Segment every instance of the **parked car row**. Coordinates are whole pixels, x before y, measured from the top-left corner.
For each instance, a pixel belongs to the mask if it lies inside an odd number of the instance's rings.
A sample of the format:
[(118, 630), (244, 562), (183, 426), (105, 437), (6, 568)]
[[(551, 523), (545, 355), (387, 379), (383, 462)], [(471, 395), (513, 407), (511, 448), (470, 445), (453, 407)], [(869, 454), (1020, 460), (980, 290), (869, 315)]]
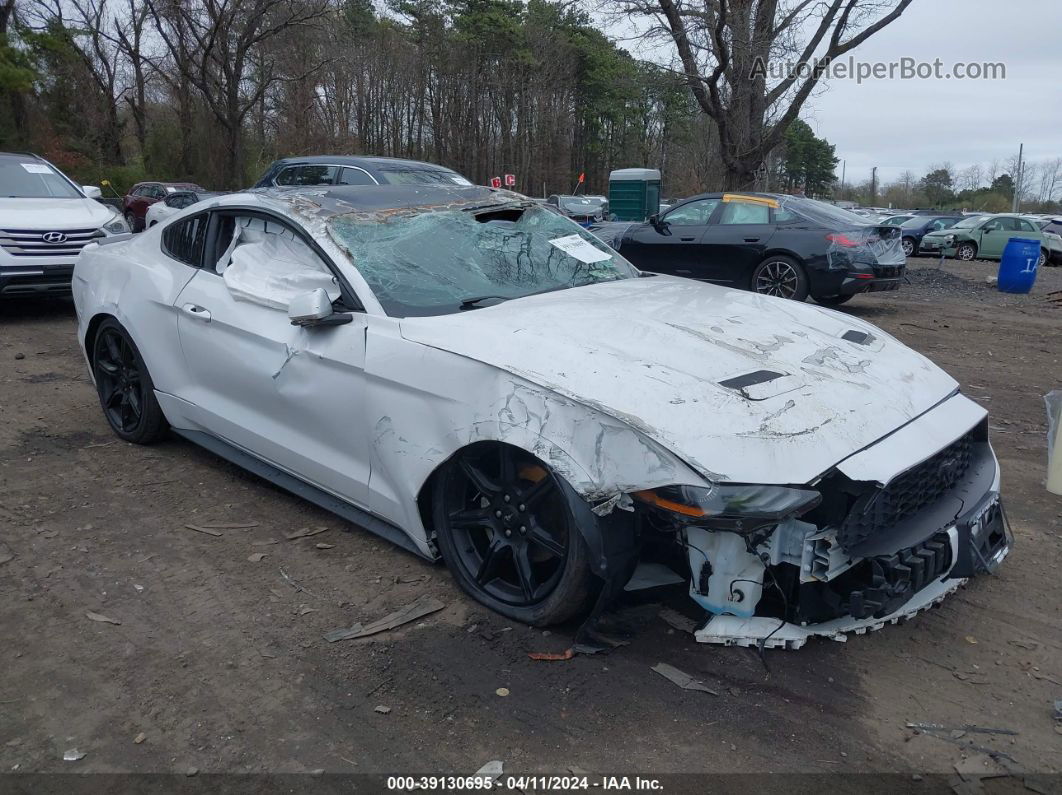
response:
[(924, 234), (918, 249), (920, 253), (931, 256), (940, 254), (965, 261), (977, 259), (1000, 259), (1008, 241), (1014, 237), (1038, 241), (1042, 247), (1038, 265), (1042, 265), (1048, 260), (1048, 249), (1043, 232), (1037, 219), (1007, 213), (965, 217), (948, 227), (938, 229)]

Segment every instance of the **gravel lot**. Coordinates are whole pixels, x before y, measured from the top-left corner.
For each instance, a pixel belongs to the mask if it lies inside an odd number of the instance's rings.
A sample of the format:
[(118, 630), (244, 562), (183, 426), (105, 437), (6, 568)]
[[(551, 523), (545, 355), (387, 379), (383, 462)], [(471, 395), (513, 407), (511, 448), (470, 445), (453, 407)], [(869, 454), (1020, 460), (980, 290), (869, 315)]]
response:
[[(605, 656), (536, 663), (527, 653), (566, 649), (572, 627), (540, 632), (488, 613), (459, 593), (447, 574), (175, 437), (151, 449), (123, 444), (109, 432), (74, 341), (75, 314), (67, 301), (0, 306), (0, 704), (0, 771), (202, 771), (472, 773), (490, 759), (504, 760), (506, 773), (627, 772), (861, 771), (954, 772), (955, 766), (1037, 772), (1062, 772), (1062, 724), (1052, 719), (1053, 702), (1062, 696), (1062, 499), (1045, 491), (1046, 429), (1042, 394), (1062, 386), (1062, 306), (1047, 301), (1048, 292), (1062, 289), (1062, 268), (1045, 268), (1031, 296), (1004, 296), (985, 283), (995, 264), (911, 260), (911, 283), (896, 293), (859, 297), (844, 306), (931, 357), (959, 380), (966, 393), (989, 409), (1017, 545), (997, 577), (977, 579), (928, 615), (843, 643), (813, 642), (799, 652), (767, 652), (765, 664), (753, 651), (699, 646), (657, 618), (658, 601), (632, 601), (622, 611), (637, 631), (630, 645)], [(371, 639), (326, 643), (324, 632), (382, 616), (426, 593), (442, 600), (445, 610)], [(702, 680), (720, 695), (683, 691), (649, 669), (664, 661)], [(210, 536), (184, 527), (211, 522), (255, 525)], [(967, 724), (1010, 729), (1013, 735), (950, 730)], [(906, 722), (947, 725), (943, 733), (917, 733)], [(285, 535), (319, 526), (328, 531), (292, 542)], [(76, 763), (62, 760), (72, 747), (86, 755)], [(687, 610), (680, 593), (660, 597)], [(91, 620), (88, 611), (116, 622)]]

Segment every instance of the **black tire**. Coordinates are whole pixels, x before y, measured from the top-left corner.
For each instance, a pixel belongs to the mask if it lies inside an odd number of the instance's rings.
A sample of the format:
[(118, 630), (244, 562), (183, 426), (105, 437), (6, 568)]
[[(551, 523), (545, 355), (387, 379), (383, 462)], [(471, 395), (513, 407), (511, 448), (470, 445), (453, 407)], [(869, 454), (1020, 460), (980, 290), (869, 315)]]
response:
[(1044, 267), (1048, 260), (1048, 251), (1041, 247), (1040, 256), (1037, 263), (1037, 268)]
[(961, 242), (958, 246), (954, 255), (956, 259), (963, 261), (971, 261), (976, 258), (977, 250), (977, 246), (971, 242)]
[(754, 269), (750, 284), (750, 290), (761, 294), (790, 299), (802, 302), (808, 297), (809, 283), (803, 268), (795, 259), (782, 255), (773, 255), (765, 259)]
[(131, 232), (136, 232), (140, 231), (139, 227), (139, 223), (137, 219), (133, 213), (128, 210), (125, 214), (126, 221), (129, 226)]
[(812, 295), (812, 297), (818, 304), (830, 307), (839, 306), (847, 302), (853, 298), (855, 294), (847, 294), (845, 295), (823, 296), (818, 296)]
[(154, 220), (148, 225), (148, 228), (155, 226), (158, 222)]
[(906, 258), (907, 257), (912, 257), (917, 255), (918, 251), (918, 244), (914, 239), (908, 236), (902, 237), (901, 244)]
[(502, 615), (535, 627), (556, 624), (586, 612), (599, 582), (590, 569), (588, 549), (576, 525), (565, 491), (569, 487), (542, 462), (520, 449), (497, 443), (481, 443), (462, 450), (442, 468), (433, 490), (433, 521), (440, 553), (460, 587), (474, 599)]
[(138, 444), (150, 444), (164, 437), (168, 428), (168, 424), (154, 394), (152, 380), (141, 355), (128, 333), (118, 321), (112, 318), (103, 321), (97, 330), (92, 346), (92, 361), (97, 390), (104, 415), (112, 429), (123, 440)]

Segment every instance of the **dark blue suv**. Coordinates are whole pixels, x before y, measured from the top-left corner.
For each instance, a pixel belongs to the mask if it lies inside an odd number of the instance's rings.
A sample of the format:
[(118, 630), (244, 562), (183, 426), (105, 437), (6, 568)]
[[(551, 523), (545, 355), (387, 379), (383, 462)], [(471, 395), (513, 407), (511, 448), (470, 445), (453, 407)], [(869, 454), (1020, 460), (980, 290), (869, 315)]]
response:
[(256, 183), (255, 188), (281, 186), (354, 185), (452, 185), (467, 186), (473, 183), (451, 169), (425, 162), (383, 157), (374, 157), (317, 155), (313, 156), (284, 158), (273, 162)]
[(899, 227), (902, 235), (901, 242), (905, 256), (910, 257), (917, 255), (923, 237), (930, 232), (951, 227), (965, 217), (960, 214), (942, 215), (916, 215), (904, 222)]

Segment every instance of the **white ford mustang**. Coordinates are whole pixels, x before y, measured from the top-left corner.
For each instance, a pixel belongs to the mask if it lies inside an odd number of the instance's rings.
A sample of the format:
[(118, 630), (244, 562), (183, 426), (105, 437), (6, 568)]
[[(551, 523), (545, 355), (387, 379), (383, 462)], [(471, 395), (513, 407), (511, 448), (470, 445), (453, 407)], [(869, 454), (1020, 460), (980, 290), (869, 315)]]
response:
[(1011, 547), (984, 410), (963, 396), (947, 374), (882, 331), (838, 312), (681, 279), (640, 273), (600, 241), (565, 218), (517, 194), (483, 188), (382, 186), (254, 191), (198, 204), (131, 240), (88, 245), (77, 262), (73, 283), (81, 343), (107, 420), (120, 438), (144, 444), (169, 429), (429, 559), (443, 558), (467, 593), (506, 616), (539, 626), (604, 608), (642, 563), (663, 564), (688, 580), (690, 597), (706, 611), (696, 637), (707, 642), (799, 647), (808, 637), (872, 629), (933, 604), (976, 572), (994, 570)]

